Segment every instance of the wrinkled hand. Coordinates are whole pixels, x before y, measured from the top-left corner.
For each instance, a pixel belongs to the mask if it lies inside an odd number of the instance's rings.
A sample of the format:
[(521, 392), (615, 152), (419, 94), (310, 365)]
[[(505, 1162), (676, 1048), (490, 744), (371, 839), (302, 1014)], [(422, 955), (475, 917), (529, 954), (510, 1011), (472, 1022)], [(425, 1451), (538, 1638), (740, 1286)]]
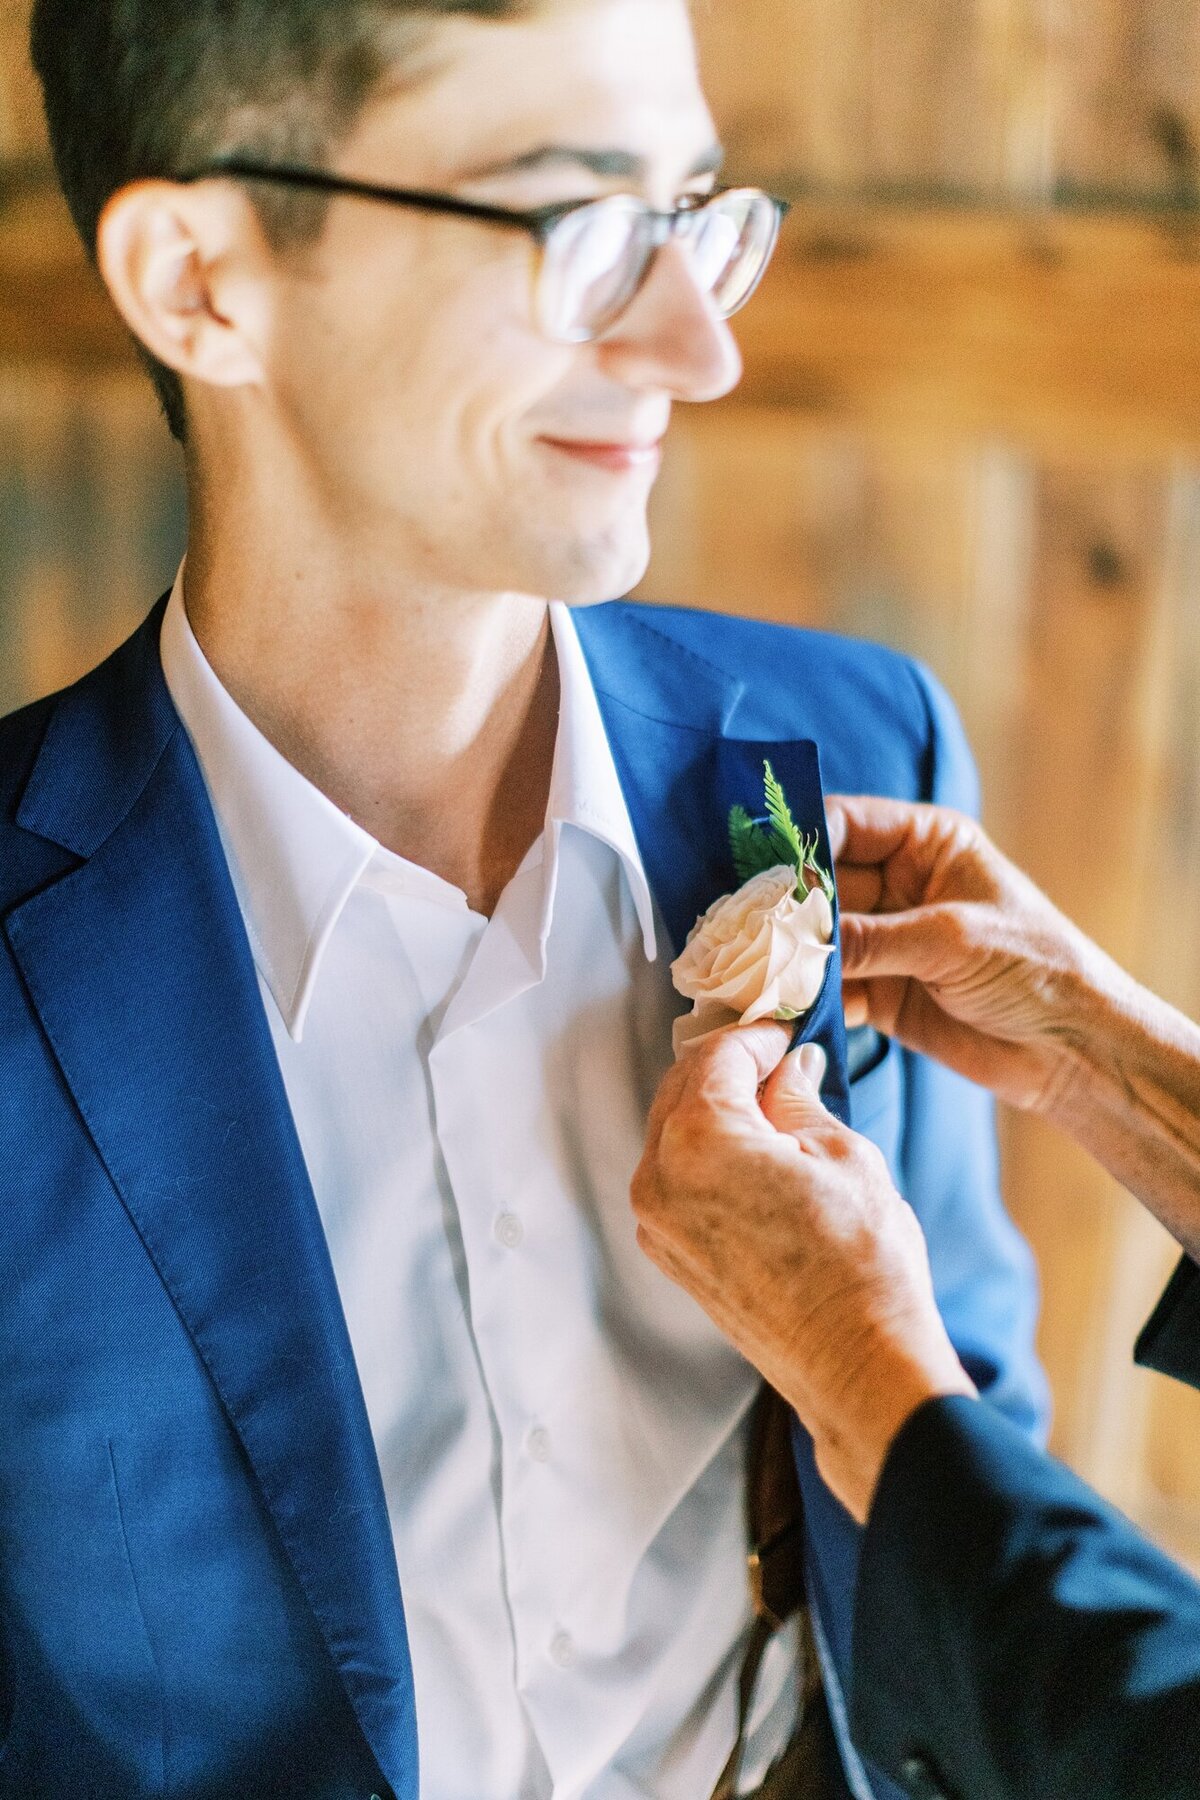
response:
[(634, 1178), (632, 1194), (641, 1247), (664, 1272), (693, 1295), (731, 1342), (794, 1407), (815, 1441), (818, 1466), (831, 1489), (861, 1521), (866, 1514), (891, 1441), (915, 1407), (938, 1393), (974, 1393), (946, 1336), (935, 1302), (925, 1244), (915, 1217), (894, 1189), (881, 1153), (827, 1114), (805, 1070), (813, 1066), (805, 1049), (785, 1057), (790, 1034), (779, 1025), (763, 1024), (717, 1033), (667, 1073), (650, 1116), (645, 1154)]
[(928, 1054), (1024, 1110), (1049, 1111), (1078, 1070), (1078, 1052), (1094, 997), (1124, 981), (1120, 971), (993, 845), (975, 821), (947, 809), (886, 800), (838, 797), (829, 803), (829, 826), (838, 871), (847, 1022), (868, 1023), (912, 1049)]

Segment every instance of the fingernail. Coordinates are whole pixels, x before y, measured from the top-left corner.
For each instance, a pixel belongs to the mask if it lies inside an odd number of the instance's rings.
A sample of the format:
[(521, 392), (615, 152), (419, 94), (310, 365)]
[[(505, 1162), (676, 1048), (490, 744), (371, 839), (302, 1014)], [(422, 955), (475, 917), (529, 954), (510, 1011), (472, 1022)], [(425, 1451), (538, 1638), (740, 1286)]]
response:
[(811, 1042), (803, 1045), (797, 1053), (797, 1062), (802, 1073), (815, 1090), (819, 1092), (827, 1071), (828, 1061), (826, 1053), (820, 1045)]

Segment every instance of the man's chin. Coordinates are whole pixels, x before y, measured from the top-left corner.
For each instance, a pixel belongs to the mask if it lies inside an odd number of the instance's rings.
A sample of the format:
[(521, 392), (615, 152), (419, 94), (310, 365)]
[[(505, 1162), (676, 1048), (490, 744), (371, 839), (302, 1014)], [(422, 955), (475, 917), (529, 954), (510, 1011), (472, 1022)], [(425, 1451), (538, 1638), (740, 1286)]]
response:
[(561, 571), (549, 595), (580, 609), (625, 595), (643, 579), (649, 566), (651, 551), (648, 531), (643, 521), (640, 529), (605, 536), (602, 540), (582, 540), (561, 559)]
[(650, 563), (650, 536), (644, 507), (597, 525), (594, 519), (583, 522), (571, 518), (565, 508), (546, 507), (531, 531), (517, 535), (510, 528), (472, 544), (469, 558), (446, 558), (445, 573), (456, 567), (457, 584), (472, 591), (522, 594), (585, 608), (626, 594), (642, 580)]

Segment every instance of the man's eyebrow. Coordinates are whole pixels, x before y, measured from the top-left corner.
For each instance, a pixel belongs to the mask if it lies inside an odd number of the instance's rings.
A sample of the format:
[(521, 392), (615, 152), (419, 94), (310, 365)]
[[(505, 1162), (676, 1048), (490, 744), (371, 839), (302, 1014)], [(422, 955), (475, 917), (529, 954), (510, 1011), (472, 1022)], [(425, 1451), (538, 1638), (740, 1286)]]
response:
[[(551, 144), (463, 173), (459, 179), (464, 182), (480, 181), (500, 176), (565, 167), (580, 168), (602, 179), (620, 179), (642, 184), (649, 178), (650, 162), (636, 153), (616, 148), (603, 149)], [(691, 180), (718, 173), (724, 162), (724, 152), (721, 146), (713, 145), (700, 156), (684, 179)]]

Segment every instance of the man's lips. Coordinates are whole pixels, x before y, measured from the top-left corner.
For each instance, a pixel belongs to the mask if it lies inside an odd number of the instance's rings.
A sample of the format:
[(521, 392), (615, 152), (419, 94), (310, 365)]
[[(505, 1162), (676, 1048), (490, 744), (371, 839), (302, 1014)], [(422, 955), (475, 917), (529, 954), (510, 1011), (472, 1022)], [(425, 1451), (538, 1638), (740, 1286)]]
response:
[(614, 472), (628, 472), (658, 467), (662, 455), (662, 439), (637, 443), (600, 442), (558, 439), (544, 436), (541, 441), (553, 449), (571, 457)]

